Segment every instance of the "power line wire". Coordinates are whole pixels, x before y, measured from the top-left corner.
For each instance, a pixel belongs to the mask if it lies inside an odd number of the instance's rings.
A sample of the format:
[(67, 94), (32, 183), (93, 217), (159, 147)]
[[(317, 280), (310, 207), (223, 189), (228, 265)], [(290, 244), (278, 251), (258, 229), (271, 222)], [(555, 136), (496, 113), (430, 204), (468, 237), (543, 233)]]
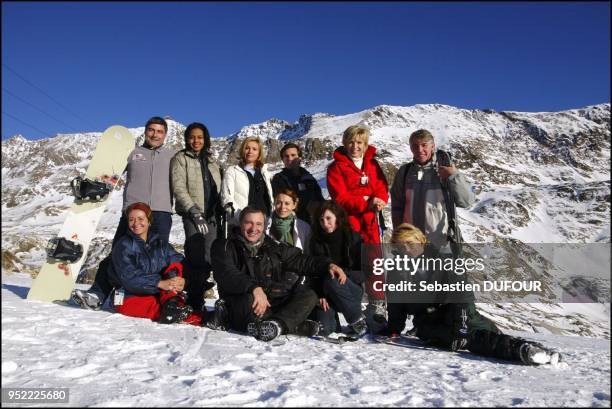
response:
[(43, 134), (44, 135), (52, 135), (50, 134), (52, 133), (41, 130), (34, 126), (10, 114), (4, 111), (2, 111), (2, 115), (3, 114), (23, 124), (24, 125), (29, 127)]
[(46, 96), (58, 105), (64, 109), (76, 118), (85, 123), (90, 124), (89, 122), (78, 115), (68, 108), (37, 86), (25, 78), (10, 67), (3, 63), (2, 62), (2, 66), (4, 67), (29, 85), (36, 89), (44, 95)]
[(46, 112), (40, 108), (20, 97), (14, 94), (8, 90), (2, 87), (2, 91), (28, 105), (45, 115), (52, 119), (53, 119), (58, 122), (76, 132), (81, 132), (78, 130), (66, 123)]

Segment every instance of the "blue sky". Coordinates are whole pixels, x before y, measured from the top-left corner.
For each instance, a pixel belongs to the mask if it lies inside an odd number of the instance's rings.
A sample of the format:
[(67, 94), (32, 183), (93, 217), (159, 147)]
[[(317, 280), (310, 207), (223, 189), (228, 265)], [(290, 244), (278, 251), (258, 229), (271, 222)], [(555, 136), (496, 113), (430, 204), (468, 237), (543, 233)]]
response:
[(185, 124), (196, 121), (206, 123), (214, 137), (234, 133), (243, 126), (273, 118), (295, 122), (301, 114), (325, 112), (341, 116), (382, 104), (407, 106), (420, 103), (442, 103), (462, 108), (529, 111), (557, 111), (610, 101), (610, 2), (570, 2), (548, 3), (520, 2), (481, 3), (323, 2), (280, 3), (150, 2), (2, 2), (2, 139), (19, 133), (30, 139), (77, 131), (102, 131), (113, 123), (137, 128), (153, 115), (169, 116)]

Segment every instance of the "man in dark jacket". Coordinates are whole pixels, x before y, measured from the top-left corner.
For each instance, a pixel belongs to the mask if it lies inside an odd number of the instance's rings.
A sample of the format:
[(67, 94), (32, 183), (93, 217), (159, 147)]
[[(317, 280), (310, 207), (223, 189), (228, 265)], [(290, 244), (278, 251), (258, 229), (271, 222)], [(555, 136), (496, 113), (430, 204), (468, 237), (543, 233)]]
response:
[(310, 257), (303, 254), (300, 249), (280, 243), (265, 235), (265, 216), (261, 210), (246, 206), (240, 214), (240, 225), (227, 240), (220, 238), (216, 240), (211, 251), (214, 277), (218, 285), (220, 297), (223, 301), (229, 327), (237, 331), (246, 332), (260, 340), (269, 341), (282, 334), (316, 335), (318, 331), (318, 323), (306, 319), (318, 301), (316, 292), (303, 285), (304, 276), (314, 276), (328, 273), (342, 284), (346, 282), (347, 276), (341, 268), (334, 264), (326, 257)]
[(271, 182), (274, 197), (284, 189), (290, 189), (297, 193), (299, 200), (295, 215), (300, 219), (310, 224), (312, 223), (311, 216), (318, 205), (324, 201), (321, 189), (317, 181), (310, 172), (300, 166), (302, 155), (300, 147), (296, 144), (291, 142), (284, 145), (280, 152), (283, 163), (285, 167), (282, 171), (274, 175)]

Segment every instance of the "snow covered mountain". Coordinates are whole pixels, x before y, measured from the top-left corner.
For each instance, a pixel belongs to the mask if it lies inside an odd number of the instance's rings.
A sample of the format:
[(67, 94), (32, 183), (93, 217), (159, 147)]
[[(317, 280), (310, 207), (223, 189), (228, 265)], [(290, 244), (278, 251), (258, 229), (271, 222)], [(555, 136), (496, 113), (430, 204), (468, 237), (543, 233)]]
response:
[[(301, 116), (295, 124), (277, 119), (246, 126), (234, 134), (213, 139), (213, 151), (223, 166), (236, 162), (238, 145), (245, 136), (258, 136), (265, 141), (267, 160), (274, 171), (282, 169), (278, 149), (290, 139), (305, 147), (305, 163), (326, 190), (325, 171), (334, 149), (340, 144), (342, 132), (350, 125), (361, 124), (369, 126), (372, 132), (370, 143), (377, 147), (379, 159), (391, 183), (399, 166), (412, 158), (406, 142), (410, 133), (419, 128), (426, 128), (434, 134), (437, 146), (451, 151), (459, 167), (474, 183), (477, 201), (472, 207), (458, 211), (465, 239), (469, 242), (491, 242), (501, 237), (527, 243), (610, 243), (610, 103), (559, 112), (535, 113), (484, 110), (467, 110), (439, 104), (404, 107), (382, 105), (357, 113), (339, 116), (320, 113)], [(57, 233), (72, 202), (69, 186), (70, 179), (84, 174), (100, 133), (60, 134), (47, 139), (32, 141), (16, 136), (2, 142), (2, 271), (35, 274), (44, 260), (44, 245)], [(542, 323), (537, 328), (559, 333), (609, 337), (609, 305), (589, 304), (588, 312), (577, 307), (522, 305), (510, 306), (487, 304), (481, 308), (508, 328), (534, 330), (525, 322), (533, 318)], [(81, 281), (90, 281), (98, 262), (107, 253), (120, 215), (122, 195), (119, 190), (113, 196), (99, 227), (99, 231), (83, 269)], [(168, 143), (182, 149), (185, 125), (169, 119)], [(175, 216), (170, 240), (180, 251), (184, 238), (180, 218)], [(130, 129), (141, 143), (144, 128)], [(526, 314), (524, 320), (517, 317), (515, 308)]]

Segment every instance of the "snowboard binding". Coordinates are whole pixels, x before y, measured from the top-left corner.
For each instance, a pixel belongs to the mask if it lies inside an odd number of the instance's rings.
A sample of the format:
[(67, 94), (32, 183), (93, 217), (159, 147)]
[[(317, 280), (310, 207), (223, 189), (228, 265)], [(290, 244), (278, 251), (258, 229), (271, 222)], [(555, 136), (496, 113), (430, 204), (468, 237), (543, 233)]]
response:
[(72, 190), (75, 197), (80, 200), (104, 201), (112, 190), (112, 186), (104, 182), (92, 180), (85, 178), (77, 177), (71, 181)]
[(58, 260), (70, 262), (74, 262), (80, 259), (83, 254), (83, 248), (81, 244), (62, 237), (56, 237), (51, 239), (50, 239), (46, 247), (46, 252), (48, 257)]

